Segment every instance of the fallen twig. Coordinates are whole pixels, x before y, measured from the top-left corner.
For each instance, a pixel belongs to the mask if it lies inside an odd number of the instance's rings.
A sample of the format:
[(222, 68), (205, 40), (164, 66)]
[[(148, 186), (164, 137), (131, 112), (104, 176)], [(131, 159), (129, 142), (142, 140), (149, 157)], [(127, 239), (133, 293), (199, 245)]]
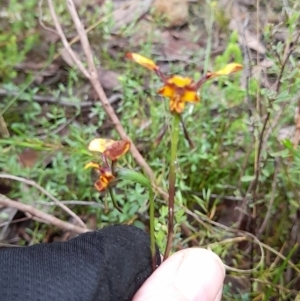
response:
[[(57, 28), (56, 29), (57, 33), (60, 37), (64, 46), (68, 52), (74, 62), (78, 68), (84, 75), (87, 79), (90, 79), (90, 75), (89, 73), (82, 63), (78, 58), (74, 51), (72, 49), (66, 38), (60, 25), (55, 27)], [(48, 3), (51, 15), (53, 20), (55, 24), (59, 24), (59, 21), (54, 8), (53, 4), (51, 0), (48, 0)]]
[(71, 210), (66, 206), (63, 204), (56, 198), (50, 193), (34, 181), (30, 180), (20, 177), (8, 174), (0, 174), (0, 178), (1, 178), (9, 179), (21, 182), (34, 187), (40, 191), (48, 197), (66, 212), (76, 220), (81, 227), (86, 228), (86, 226), (82, 220)]
[[(63, 204), (68, 205), (85, 206), (98, 207), (104, 209), (104, 205), (100, 203), (96, 202), (83, 201), (73, 200), (68, 200), (64, 201), (59, 201)], [(38, 201), (35, 203), (45, 206), (56, 206), (56, 203), (54, 202), (50, 202)]]
[(12, 200), (1, 194), (0, 195), (0, 205), (2, 205), (6, 207), (10, 207), (15, 208), (23, 212), (27, 212), (34, 216), (46, 221), (55, 226), (61, 229), (68, 231), (72, 231), (78, 233), (85, 233), (91, 230), (77, 226), (67, 222), (61, 220), (49, 214), (43, 212), (29, 205), (25, 204)]
[[(89, 108), (94, 106), (96, 101), (90, 100), (78, 102), (67, 101), (63, 101), (60, 99), (52, 96), (46, 95), (45, 96), (41, 95), (32, 95), (31, 98), (32, 100), (42, 104), (44, 103), (61, 105), (67, 107), (72, 107)], [(25, 96), (23, 99), (19, 92), (9, 91), (0, 88), (0, 96), (11, 96), (15, 97), (17, 96), (20, 101), (26, 101)], [(120, 93), (116, 93), (111, 95), (108, 99), (109, 103), (113, 104), (118, 101), (121, 100), (123, 95)]]
[[(40, 103), (44, 103), (55, 104), (64, 106), (69, 107), (77, 107), (77, 106), (82, 108), (85, 107), (90, 107), (94, 105), (94, 101), (87, 101), (81, 102), (75, 103), (77, 102), (61, 101), (60, 99), (50, 96), (32, 95), (32, 100), (37, 102)], [(11, 96), (15, 97), (17, 96), (19, 100), (25, 100), (27, 99), (22, 99), (22, 95), (20, 95), (20, 92), (8, 91), (4, 89), (0, 89), (0, 96)]]

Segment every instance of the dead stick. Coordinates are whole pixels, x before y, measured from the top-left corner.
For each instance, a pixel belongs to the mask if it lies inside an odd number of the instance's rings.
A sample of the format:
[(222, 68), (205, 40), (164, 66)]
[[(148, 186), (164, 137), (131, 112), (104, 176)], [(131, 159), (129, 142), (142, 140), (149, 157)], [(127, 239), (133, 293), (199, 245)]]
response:
[(81, 227), (86, 228), (86, 227), (85, 223), (81, 220), (79, 216), (78, 216), (70, 209), (65, 205), (62, 203), (50, 193), (42, 187), (37, 183), (31, 180), (30, 180), (20, 177), (8, 174), (0, 174), (0, 178), (9, 179), (24, 183), (27, 185), (34, 187), (44, 194), (54, 202), (55, 202), (57, 206), (61, 207), (64, 211), (74, 218)]
[(91, 230), (77, 226), (67, 222), (61, 220), (49, 214), (43, 212), (29, 205), (25, 204), (12, 200), (1, 194), (0, 195), (0, 205), (4, 206), (5, 207), (10, 207), (18, 209), (18, 210), (23, 212), (27, 212), (34, 216), (46, 221), (55, 226), (63, 230), (76, 232), (76, 233), (80, 234), (81, 233), (85, 233), (91, 231)]

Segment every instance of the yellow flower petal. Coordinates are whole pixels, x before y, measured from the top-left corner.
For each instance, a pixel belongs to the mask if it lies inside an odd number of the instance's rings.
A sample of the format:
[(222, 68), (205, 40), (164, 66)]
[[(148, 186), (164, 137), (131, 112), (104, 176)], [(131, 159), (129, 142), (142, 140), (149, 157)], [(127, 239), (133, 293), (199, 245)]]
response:
[(182, 101), (187, 102), (195, 103), (199, 101), (199, 98), (197, 94), (196, 95), (196, 91), (189, 90), (185, 90), (185, 91), (181, 98)]
[(162, 88), (157, 91), (157, 93), (163, 96), (170, 98), (174, 96), (175, 90), (175, 89), (167, 84), (162, 87)]
[(134, 61), (142, 66), (151, 70), (158, 70), (159, 68), (153, 61), (139, 54), (135, 53), (128, 53), (127, 52), (126, 57)]
[(183, 88), (191, 84), (192, 83), (192, 79), (187, 77), (183, 77), (176, 75), (173, 76), (167, 80), (167, 83), (173, 85), (177, 86), (178, 87)]
[[(116, 141), (108, 139), (96, 138), (91, 141), (88, 147), (89, 150), (99, 152), (103, 154), (109, 159), (113, 161), (118, 159), (121, 156), (128, 152), (129, 148), (130, 150), (131, 142), (128, 140), (124, 140)], [(96, 167), (93, 165), (91, 165), (86, 168), (91, 167)]]
[(104, 153), (105, 150), (115, 142), (114, 140), (98, 138), (94, 139), (89, 143), (88, 149), (91, 151), (94, 151), (102, 153)]
[(99, 169), (100, 167), (100, 165), (98, 163), (91, 162), (87, 163), (84, 167), (84, 169), (92, 168)]
[(237, 72), (243, 69), (243, 66), (241, 64), (235, 63), (231, 63), (227, 65), (222, 69), (215, 72), (209, 73), (209, 78), (211, 78), (224, 75), (228, 75), (232, 73)]

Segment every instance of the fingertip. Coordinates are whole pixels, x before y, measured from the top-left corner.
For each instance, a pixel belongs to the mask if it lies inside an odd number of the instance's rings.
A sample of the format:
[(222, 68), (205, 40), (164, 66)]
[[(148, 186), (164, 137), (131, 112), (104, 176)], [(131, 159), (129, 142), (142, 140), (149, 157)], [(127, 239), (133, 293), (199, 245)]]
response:
[(181, 264), (178, 270), (177, 276), (174, 283), (176, 287), (187, 300), (203, 300), (214, 301), (222, 288), (225, 275), (225, 268), (220, 258), (214, 253), (208, 250), (199, 248), (192, 248), (190, 249), (184, 250)]
[(174, 254), (164, 262), (162, 264), (143, 285), (134, 298), (135, 301), (148, 300), (163, 300), (162, 297), (174, 300), (192, 300), (211, 301), (220, 300), (225, 273), (225, 268), (220, 258), (215, 254), (209, 250), (198, 248), (191, 248), (189, 249), (182, 250)]

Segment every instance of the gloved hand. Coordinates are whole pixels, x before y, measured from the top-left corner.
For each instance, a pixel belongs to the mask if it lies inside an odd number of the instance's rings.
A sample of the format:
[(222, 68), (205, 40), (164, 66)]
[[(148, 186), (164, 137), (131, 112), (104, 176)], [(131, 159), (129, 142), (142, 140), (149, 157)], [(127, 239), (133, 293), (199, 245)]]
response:
[[(224, 266), (218, 256), (207, 250), (198, 248), (186, 249), (175, 253), (167, 260), (150, 276), (152, 272), (152, 266), (149, 237), (145, 232), (132, 226), (112, 226), (101, 230), (83, 234), (71, 240), (61, 243), (42, 244), (23, 248), (10, 248), (0, 249), (0, 301), (18, 301), (23, 300), (38, 301), (58, 301), (62, 300), (83, 301), (114, 301), (131, 300), (134, 294), (133, 301), (197, 301), (221, 301), (222, 287), (225, 274)], [(160, 257), (157, 249), (156, 265), (160, 265)]]
[[(66, 242), (58, 242), (47, 244), (42, 244), (21, 248), (6, 248), (0, 249), (0, 301), (19, 301), (23, 300), (38, 301), (114, 301), (131, 300), (135, 293), (152, 272), (152, 265), (149, 236), (144, 231), (132, 226), (117, 225), (105, 228), (99, 231), (95, 231), (83, 234)], [(157, 265), (160, 265), (160, 256), (157, 249)]]

